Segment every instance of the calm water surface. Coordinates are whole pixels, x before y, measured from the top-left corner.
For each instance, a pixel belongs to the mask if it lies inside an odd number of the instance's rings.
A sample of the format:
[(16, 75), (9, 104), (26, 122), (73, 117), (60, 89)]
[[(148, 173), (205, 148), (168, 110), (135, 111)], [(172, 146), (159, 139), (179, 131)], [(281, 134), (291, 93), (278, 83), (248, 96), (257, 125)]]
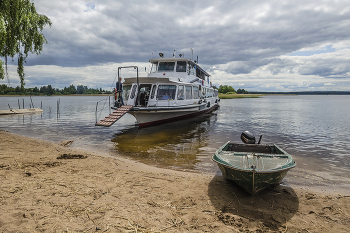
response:
[[(99, 100), (98, 108), (107, 107), (96, 116), (100, 119), (109, 114), (108, 101), (100, 101), (103, 97), (80, 96), (76, 97), (68, 96), (59, 97), (31, 97), (35, 107), (40, 107), (42, 102), (44, 112), (40, 114), (26, 115), (0, 116), (0, 129), (14, 133), (55, 142), (59, 142), (63, 140), (74, 140), (73, 147), (103, 151), (111, 155), (117, 154), (152, 165), (181, 170), (205, 172), (218, 172), (218, 166), (211, 161), (211, 157), (217, 148), (227, 141), (241, 142), (239, 138), (242, 131), (248, 130), (258, 136), (263, 134), (262, 143), (276, 143), (292, 155), (297, 161), (298, 165), (307, 169), (318, 167), (323, 171), (338, 171), (350, 179), (350, 96), (266, 96), (262, 98), (221, 100), (220, 108), (214, 112), (197, 118), (141, 129), (135, 126), (135, 119), (130, 115), (126, 115), (112, 126), (108, 128), (94, 126), (96, 119), (95, 108)], [(18, 99), (22, 109), (23, 99), (25, 100), (25, 107), (29, 108), (31, 101), (29, 97), (0, 97), (0, 110), (8, 110), (8, 103), (13, 108), (18, 108)], [(59, 114), (57, 114), (57, 104), (59, 100)]]

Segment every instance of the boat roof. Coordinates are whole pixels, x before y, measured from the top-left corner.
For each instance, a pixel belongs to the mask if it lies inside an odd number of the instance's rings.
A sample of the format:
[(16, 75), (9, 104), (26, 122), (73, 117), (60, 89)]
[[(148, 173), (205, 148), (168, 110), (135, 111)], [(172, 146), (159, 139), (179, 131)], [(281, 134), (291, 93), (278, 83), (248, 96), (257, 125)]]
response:
[(173, 61), (186, 61), (194, 63), (192, 60), (185, 58), (178, 58), (174, 57), (168, 58), (163, 58), (159, 57), (161, 58), (154, 58), (149, 60), (149, 62), (158, 62)]
[[(158, 82), (165, 83), (169, 83), (171, 82), (168, 77), (166, 78), (158, 78), (143, 77), (139, 77), (139, 82), (143, 84), (144, 83), (154, 83)], [(125, 78), (123, 84), (124, 85), (135, 83), (137, 82), (137, 78), (135, 77), (128, 77), (130, 78)]]
[(203, 73), (207, 76), (212, 76), (209, 74), (198, 65), (198, 64), (191, 60), (187, 58), (178, 58), (174, 57), (168, 58), (163, 58), (159, 57), (161, 58), (157, 58), (151, 59), (149, 61), (150, 63), (165, 62), (170, 62), (185, 61), (189, 63), (197, 68)]

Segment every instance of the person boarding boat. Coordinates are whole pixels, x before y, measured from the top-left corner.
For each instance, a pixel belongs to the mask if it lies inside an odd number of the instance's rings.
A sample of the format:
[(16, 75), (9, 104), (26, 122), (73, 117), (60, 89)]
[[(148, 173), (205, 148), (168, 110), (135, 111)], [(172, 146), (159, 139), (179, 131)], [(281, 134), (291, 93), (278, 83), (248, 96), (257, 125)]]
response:
[(117, 96), (118, 94), (118, 98), (120, 101), (121, 105), (124, 105), (122, 93), (123, 91), (122, 79), (120, 76), (119, 79), (117, 83), (116, 84), (116, 93), (118, 93)]

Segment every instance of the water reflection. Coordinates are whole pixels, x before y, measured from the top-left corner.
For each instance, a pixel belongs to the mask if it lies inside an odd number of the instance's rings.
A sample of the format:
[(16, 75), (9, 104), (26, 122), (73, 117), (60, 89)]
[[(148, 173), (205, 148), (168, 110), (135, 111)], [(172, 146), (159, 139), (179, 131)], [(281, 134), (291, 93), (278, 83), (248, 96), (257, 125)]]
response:
[(199, 117), (172, 123), (146, 128), (136, 128), (127, 129), (115, 135), (112, 141), (117, 152), (130, 158), (150, 164), (165, 167), (182, 170), (193, 170), (200, 165), (198, 164), (202, 161), (200, 156), (202, 149), (208, 146), (209, 133), (214, 126), (217, 120), (217, 112), (203, 115)]
[[(262, 143), (274, 143), (281, 146), (297, 160), (298, 166), (307, 169), (316, 167), (321, 171), (342, 171), (345, 177), (349, 177), (350, 161), (349, 153), (350, 149), (349, 139), (350, 135), (350, 108), (345, 107), (350, 103), (348, 96), (267, 96), (263, 98), (251, 99), (221, 100), (219, 109), (212, 114), (154, 127), (141, 129), (135, 128), (135, 118), (127, 114), (111, 127), (95, 127), (96, 117), (95, 113), (96, 103), (102, 97), (86, 96), (61, 96), (59, 97), (31, 97), (35, 107), (43, 105), (43, 114), (7, 116), (0, 116), (0, 128), (14, 133), (56, 142), (64, 140), (74, 140), (72, 147), (102, 151), (108, 153), (115, 152), (148, 164), (171, 168), (204, 172), (214, 172), (219, 171), (217, 165), (211, 161), (211, 157), (219, 147), (228, 141), (240, 142), (239, 137), (242, 131), (248, 130), (257, 135), (263, 134)], [(9, 103), (12, 107), (18, 105), (18, 97), (0, 97), (0, 109), (8, 109)], [(99, 120), (110, 113), (107, 107), (101, 114)], [(57, 117), (57, 101), (60, 101), (60, 113)], [(30, 101), (27, 96), (26, 105)]]

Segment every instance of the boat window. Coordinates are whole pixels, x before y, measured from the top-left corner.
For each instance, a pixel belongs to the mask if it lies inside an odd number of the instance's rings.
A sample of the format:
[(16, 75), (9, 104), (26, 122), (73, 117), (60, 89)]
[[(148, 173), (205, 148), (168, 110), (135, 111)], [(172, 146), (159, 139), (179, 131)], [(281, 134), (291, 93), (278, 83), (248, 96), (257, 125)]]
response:
[(157, 67), (158, 63), (152, 63), (152, 67), (151, 68), (150, 73), (154, 73), (157, 72)]
[(196, 66), (194, 65), (188, 64), (188, 74), (191, 75), (195, 75), (196, 70)]
[(131, 89), (131, 85), (123, 85), (123, 91), (122, 96), (124, 100), (126, 100), (130, 97), (129, 96)]
[(183, 85), (179, 85), (178, 87), (178, 91), (177, 98), (179, 100), (184, 100), (184, 86)]
[(186, 93), (186, 99), (192, 99), (192, 87), (191, 86), (187, 86), (185, 87)]
[(159, 71), (174, 71), (175, 63), (176, 62), (159, 62), (158, 72)]
[(150, 94), (151, 84), (141, 84), (140, 87), (140, 93), (143, 92), (147, 94), (148, 96)]
[(177, 61), (176, 72), (186, 72), (186, 62), (184, 61)]
[(130, 99), (134, 99), (136, 90), (137, 89), (137, 85), (134, 85), (132, 88)]
[(213, 97), (214, 95), (213, 96), (214, 93), (212, 89), (209, 89), (208, 92), (209, 92), (208, 97)]
[(174, 85), (159, 85), (158, 88), (157, 95), (157, 99), (160, 100), (171, 100), (175, 99), (176, 86)]
[(199, 99), (199, 90), (198, 86), (194, 86), (193, 89), (193, 98), (195, 99)]
[(154, 85), (153, 86), (151, 92), (151, 99), (154, 99), (156, 87), (158, 86)]

